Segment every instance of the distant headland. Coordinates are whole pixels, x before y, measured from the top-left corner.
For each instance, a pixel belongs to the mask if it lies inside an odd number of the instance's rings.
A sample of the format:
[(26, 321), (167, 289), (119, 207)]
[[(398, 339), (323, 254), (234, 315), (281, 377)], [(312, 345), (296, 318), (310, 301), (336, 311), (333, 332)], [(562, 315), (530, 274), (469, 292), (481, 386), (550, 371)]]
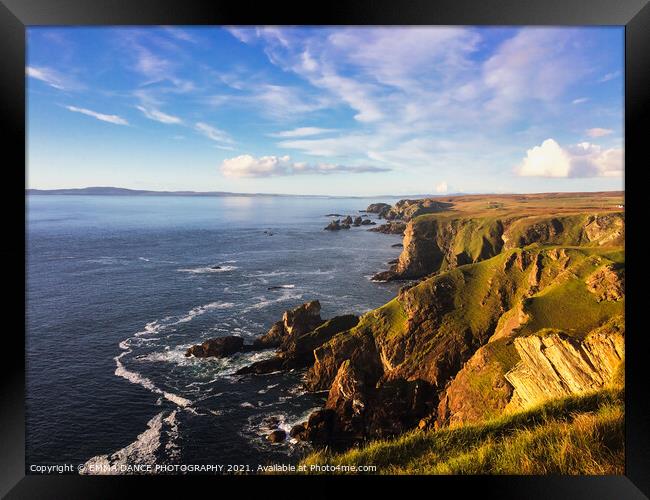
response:
[[(336, 195), (319, 195), (297, 194), (267, 193), (243, 193), (219, 191), (210, 191), (202, 192), (185, 190), (173, 191), (142, 190), (105, 186), (93, 186), (95, 187), (52, 189), (26, 189), (26, 195), (90, 195), (113, 196), (183, 196), (206, 197), (229, 197), (233, 196), (246, 197), (286, 197), (309, 198), (358, 198), (362, 199), (373, 198), (427, 198), (441, 196), (450, 196), (450, 194), (415, 194), (406, 196), (402, 195), (369, 195), (365, 196), (353, 195), (346, 196)], [(459, 195), (464, 193), (454, 193), (451, 195)]]

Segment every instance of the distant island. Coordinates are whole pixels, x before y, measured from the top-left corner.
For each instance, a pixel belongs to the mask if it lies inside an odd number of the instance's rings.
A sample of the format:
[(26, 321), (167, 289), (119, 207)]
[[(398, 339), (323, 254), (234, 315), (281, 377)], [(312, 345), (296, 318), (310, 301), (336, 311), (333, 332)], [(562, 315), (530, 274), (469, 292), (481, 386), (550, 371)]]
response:
[[(241, 193), (218, 191), (208, 191), (204, 192), (190, 191), (168, 191), (140, 190), (106, 186), (93, 186), (95, 187), (77, 188), (51, 189), (26, 189), (26, 195), (90, 195), (113, 196), (181, 196), (212, 197), (240, 196), (243, 197), (287, 197), (310, 198), (359, 198), (363, 199), (370, 198), (403, 198), (406, 196), (400, 195), (388, 195), (348, 196), (293, 194), (257, 193)], [(426, 198), (444, 196), (459, 195), (464, 193), (455, 193), (447, 194), (420, 194), (408, 195), (409, 198)]]

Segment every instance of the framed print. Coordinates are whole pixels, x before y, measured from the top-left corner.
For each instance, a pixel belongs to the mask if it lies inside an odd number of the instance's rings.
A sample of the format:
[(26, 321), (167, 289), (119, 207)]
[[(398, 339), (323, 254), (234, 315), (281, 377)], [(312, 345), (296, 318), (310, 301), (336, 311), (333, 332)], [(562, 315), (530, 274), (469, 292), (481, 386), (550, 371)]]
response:
[[(6, 310), (16, 323), (5, 334), (2, 492), (7, 498), (112, 497), (125, 494), (135, 482), (186, 493), (188, 485), (261, 489), (263, 494), (309, 491), (327, 497), (351, 487), (395, 493), (445, 484), (460, 491), (503, 498), (645, 498), (648, 493), (648, 405), (644, 392), (646, 346), (637, 286), (641, 286), (641, 169), (633, 153), (643, 149), (648, 109), (650, 8), (645, 1), (559, 2), (353, 2), (308, 9), (243, 2), (4, 2), (2, 7), (3, 109), (14, 159), (6, 164), (6, 212), (14, 223), (3, 248), (9, 274)], [(628, 252), (634, 269), (625, 273)]]

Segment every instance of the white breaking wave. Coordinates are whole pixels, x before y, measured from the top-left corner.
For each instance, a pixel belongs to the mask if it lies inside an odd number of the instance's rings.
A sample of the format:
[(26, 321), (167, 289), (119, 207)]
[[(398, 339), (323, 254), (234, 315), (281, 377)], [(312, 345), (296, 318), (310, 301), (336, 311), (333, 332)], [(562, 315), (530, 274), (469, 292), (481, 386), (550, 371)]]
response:
[(201, 315), (211, 310), (226, 309), (234, 307), (235, 305), (234, 303), (224, 302), (214, 302), (192, 308), (186, 315), (179, 318), (174, 324), (184, 323), (190, 321), (196, 317)]
[[(169, 401), (183, 408), (190, 406), (192, 402), (188, 399), (174, 393), (160, 389), (148, 378), (135, 371), (127, 369), (122, 362), (123, 357), (132, 353), (132, 342), (136, 339), (140, 342), (155, 339), (141, 338), (145, 336), (152, 336), (158, 334), (166, 328), (191, 321), (195, 318), (213, 310), (224, 309), (235, 307), (233, 303), (217, 301), (191, 308), (184, 316), (168, 316), (160, 320), (156, 320), (146, 323), (144, 329), (138, 332), (134, 336), (121, 341), (118, 345), (123, 352), (114, 358), (116, 364), (115, 375), (123, 378), (134, 384), (140, 385), (153, 393), (161, 395)], [(152, 353), (147, 357), (139, 358), (154, 361), (171, 361), (181, 364), (185, 360), (184, 351), (189, 346), (178, 346), (173, 350), (167, 350), (163, 352)]]
[(256, 302), (240, 311), (244, 313), (254, 310), (265, 308), (277, 303), (284, 302), (290, 300), (300, 300), (304, 297), (302, 293), (288, 293), (283, 289), (280, 296), (268, 299), (264, 296), (259, 296), (251, 298)]
[(163, 418), (166, 412), (161, 412), (155, 416), (148, 422), (146, 430), (137, 436), (136, 440), (132, 443), (121, 449), (109, 455), (108, 454), (96, 456), (86, 461), (83, 468), (80, 472), (81, 474), (98, 475), (106, 475), (120, 473), (120, 467), (131, 464), (146, 465), (155, 465), (156, 461), (156, 453), (159, 449), (161, 445), (161, 432), (163, 425)]
[(191, 401), (183, 397), (160, 389), (149, 379), (136, 372), (126, 369), (120, 359), (125, 355), (132, 351), (125, 351), (114, 358), (116, 365), (115, 375), (123, 378), (134, 384), (142, 386), (150, 391), (161, 395), (166, 399), (181, 407), (186, 407), (191, 405)]

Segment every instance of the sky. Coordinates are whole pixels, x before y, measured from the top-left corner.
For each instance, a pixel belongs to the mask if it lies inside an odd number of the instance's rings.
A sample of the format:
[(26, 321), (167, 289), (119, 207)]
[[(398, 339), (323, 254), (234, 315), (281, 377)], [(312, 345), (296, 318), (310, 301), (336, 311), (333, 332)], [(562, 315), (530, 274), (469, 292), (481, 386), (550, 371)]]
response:
[(335, 195), (384, 195), (622, 190), (624, 178), (624, 29), (620, 27), (159, 27), (31, 27), (27, 34), (27, 186), (40, 189), (111, 186), (139, 189)]

